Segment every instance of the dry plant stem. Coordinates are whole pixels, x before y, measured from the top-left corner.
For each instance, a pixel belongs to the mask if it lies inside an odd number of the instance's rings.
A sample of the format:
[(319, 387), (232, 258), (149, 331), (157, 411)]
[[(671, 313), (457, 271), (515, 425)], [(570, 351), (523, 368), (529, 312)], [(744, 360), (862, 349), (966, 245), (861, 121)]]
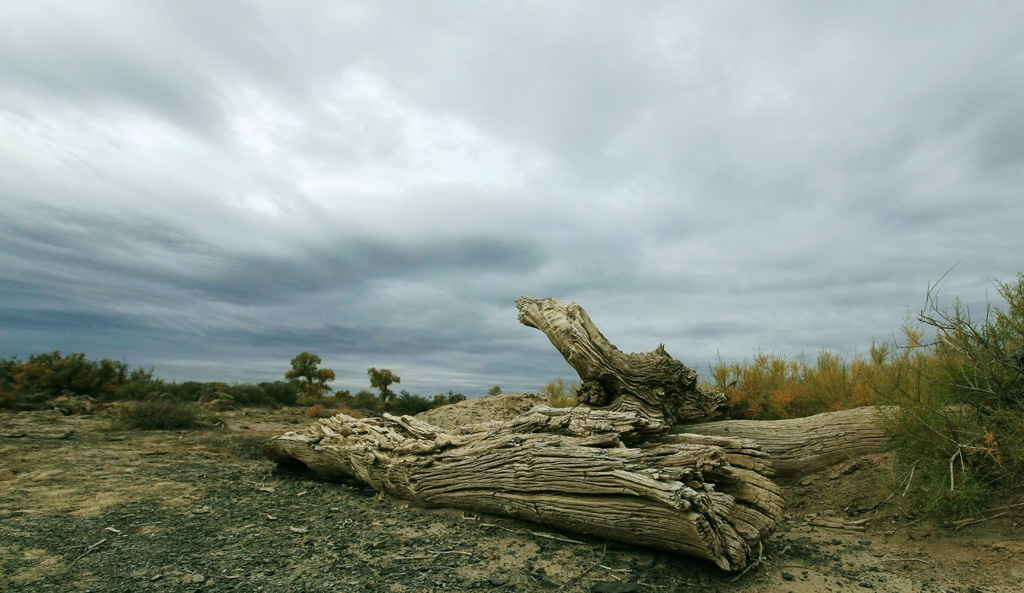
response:
[(984, 512), (992, 512), (1002, 510), (1019, 507), (1024, 506), (1024, 502), (1021, 503), (1013, 504), (990, 508), (983, 511)]
[(84, 552), (73, 560), (72, 559), (72, 563), (76, 562), (87, 555), (93, 551), (99, 546), (106, 542), (110, 538), (105, 538), (88, 547)]
[(759, 542), (758, 545), (758, 556), (756, 560), (745, 567), (742, 572), (741, 572), (729, 581), (731, 583), (736, 581), (748, 572), (752, 568), (758, 565), (760, 565), (763, 559), (763, 544)]
[(894, 557), (892, 558), (886, 558), (885, 561), (890, 562), (917, 562), (925, 564), (934, 565), (934, 562), (932, 562), (918, 558), (908, 557)]
[(484, 423), (449, 432), (407, 416), (363, 420), (341, 415), (321, 420), (307, 429), (273, 438), (265, 448), (266, 455), (279, 462), (297, 461), (324, 475), (356, 476), (380, 491), (427, 506), (440, 506), (520, 518), (574, 532), (632, 543), (707, 559), (728, 570), (741, 570), (750, 559), (750, 551), (774, 529), (782, 514), (781, 490), (765, 475), (769, 469), (763, 455), (753, 444), (740, 439), (675, 435), (661, 443), (651, 432), (650, 422), (636, 414), (584, 408), (554, 409), (541, 406), (507, 423)]
[(966, 522), (957, 522), (957, 526), (954, 530), (954, 532), (958, 532), (962, 528), (971, 525), (984, 522), (1003, 516), (1004, 516), (1008, 513), (1004, 512), (988, 517), (984, 517), (980, 519), (967, 520)]
[(552, 534), (527, 530), (515, 530), (494, 524), (490, 523), (481, 523), (480, 527), (494, 527), (512, 533), (519, 533), (528, 534), (546, 539), (549, 539), (566, 543), (571, 543), (575, 544), (586, 545), (585, 542)]

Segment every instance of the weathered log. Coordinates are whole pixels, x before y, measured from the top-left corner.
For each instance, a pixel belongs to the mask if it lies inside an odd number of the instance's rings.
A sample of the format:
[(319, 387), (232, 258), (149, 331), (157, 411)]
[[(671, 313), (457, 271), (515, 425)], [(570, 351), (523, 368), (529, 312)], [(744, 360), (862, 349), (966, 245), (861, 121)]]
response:
[(320, 474), (357, 477), (380, 491), (427, 506), (445, 506), (520, 518), (576, 532), (637, 544), (707, 559), (727, 570), (742, 569), (780, 519), (783, 501), (780, 490), (768, 477), (771, 465), (753, 443), (743, 439), (689, 435), (665, 435), (664, 428), (635, 413), (582, 408), (556, 409), (541, 406), (509, 422), (481, 423), (449, 432), (407, 416), (360, 419), (339, 415), (322, 420), (303, 430), (278, 436), (266, 444), (265, 453), (279, 463), (299, 461)]
[(731, 420), (676, 426), (672, 428), (672, 432), (722, 436), (753, 440), (769, 455), (777, 475), (784, 477), (793, 477), (822, 470), (854, 456), (882, 452), (886, 445), (886, 437), (879, 425), (879, 410), (874, 407), (862, 407), (854, 409), (820, 414), (804, 418), (770, 421), (744, 420)]
[(708, 392), (699, 387), (697, 373), (669, 355), (662, 344), (649, 353), (623, 353), (604, 337), (579, 304), (551, 298), (540, 299), (524, 296), (516, 300), (520, 322), (543, 332), (565, 359), (577, 372), (583, 381), (576, 398), (582, 404), (614, 411), (632, 411), (656, 423), (669, 425), (706, 418), (726, 400), (724, 394)]

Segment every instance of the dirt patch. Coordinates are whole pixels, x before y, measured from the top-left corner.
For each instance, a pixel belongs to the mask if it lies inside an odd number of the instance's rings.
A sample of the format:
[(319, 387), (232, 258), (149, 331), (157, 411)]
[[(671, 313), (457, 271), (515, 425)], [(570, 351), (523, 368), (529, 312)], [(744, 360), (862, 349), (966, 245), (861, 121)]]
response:
[(444, 509), (427, 510), (377, 493), (355, 481), (329, 481), (297, 468), (279, 468), (262, 457), (260, 447), (267, 438), (311, 421), (300, 410), (224, 412), (226, 431), (145, 432), (112, 430), (110, 418), (101, 415), (73, 417), (50, 411), (0, 415), (0, 446), (0, 591), (467, 591), (722, 591), (810, 592), (875, 589), (890, 591), (1021, 591), (1024, 587), (1020, 514), (1010, 514), (959, 530), (896, 523), (877, 512), (877, 496), (871, 485), (889, 461), (883, 456), (862, 459), (786, 486), (789, 504), (785, 522), (764, 548), (762, 561), (740, 577), (720, 571), (708, 563), (562, 532), (521, 521)]
[(443, 428), (451, 429), (470, 424), (488, 421), (501, 421), (508, 420), (528, 411), (537, 405), (546, 404), (547, 400), (546, 396), (534, 393), (522, 393), (518, 394), (501, 394), (485, 397), (464, 400), (451, 405), (443, 406), (418, 414), (417, 418)]

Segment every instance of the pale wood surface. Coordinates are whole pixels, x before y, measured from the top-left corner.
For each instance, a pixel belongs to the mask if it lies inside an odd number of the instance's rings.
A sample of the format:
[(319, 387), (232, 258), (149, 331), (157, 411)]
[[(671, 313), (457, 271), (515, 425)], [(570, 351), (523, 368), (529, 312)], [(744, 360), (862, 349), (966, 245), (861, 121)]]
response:
[(663, 345), (648, 353), (623, 353), (605, 338), (583, 309), (576, 303), (550, 298), (541, 299), (524, 296), (516, 300), (520, 323), (540, 330), (578, 373), (583, 382), (577, 396), (579, 403), (611, 410), (632, 411), (657, 423), (668, 425), (705, 418), (726, 401), (724, 394), (705, 391), (699, 387), (697, 373), (666, 353)]
[(770, 456), (777, 475), (791, 477), (818, 471), (859, 455), (882, 452), (886, 446), (886, 438), (878, 423), (880, 411), (874, 407), (863, 407), (854, 409), (820, 414), (804, 418), (769, 421), (747, 420), (731, 420), (675, 426), (671, 431), (679, 433), (695, 433), (753, 440)]
[(773, 531), (782, 514), (782, 492), (765, 474), (771, 470), (763, 454), (750, 443), (736, 438), (672, 436), (668, 442), (658, 442), (648, 420), (633, 413), (586, 409), (554, 409), (541, 406), (511, 422), (471, 425), (449, 432), (407, 416), (359, 419), (341, 415), (319, 421), (306, 429), (281, 435), (268, 442), (265, 453), (277, 462), (298, 461), (324, 475), (356, 476), (380, 491), (427, 506), (445, 506), (520, 518), (573, 531), (708, 559), (727, 571), (742, 569), (757, 551), (759, 542)]

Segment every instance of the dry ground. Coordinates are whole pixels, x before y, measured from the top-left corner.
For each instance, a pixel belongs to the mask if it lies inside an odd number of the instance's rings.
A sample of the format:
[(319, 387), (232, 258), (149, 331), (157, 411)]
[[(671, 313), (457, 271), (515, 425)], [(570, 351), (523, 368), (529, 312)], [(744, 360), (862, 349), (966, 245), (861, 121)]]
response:
[[(356, 482), (327, 481), (301, 471), (282, 469), (261, 457), (260, 446), (269, 437), (309, 422), (299, 409), (226, 411), (227, 430), (146, 432), (112, 429), (109, 415), (64, 416), (57, 412), (0, 413), (0, 591), (387, 591), (720, 591), (808, 592), (877, 590), (882, 591), (1016, 592), (1024, 590), (1024, 522), (1016, 511), (960, 529), (897, 523), (873, 510), (879, 497), (870, 486), (887, 464), (885, 456), (856, 460), (786, 487), (789, 503), (786, 521), (766, 545), (761, 562), (740, 576), (724, 573), (708, 563), (575, 535), (509, 519), (422, 508), (378, 495)], [(852, 529), (818, 526), (844, 524)]]

